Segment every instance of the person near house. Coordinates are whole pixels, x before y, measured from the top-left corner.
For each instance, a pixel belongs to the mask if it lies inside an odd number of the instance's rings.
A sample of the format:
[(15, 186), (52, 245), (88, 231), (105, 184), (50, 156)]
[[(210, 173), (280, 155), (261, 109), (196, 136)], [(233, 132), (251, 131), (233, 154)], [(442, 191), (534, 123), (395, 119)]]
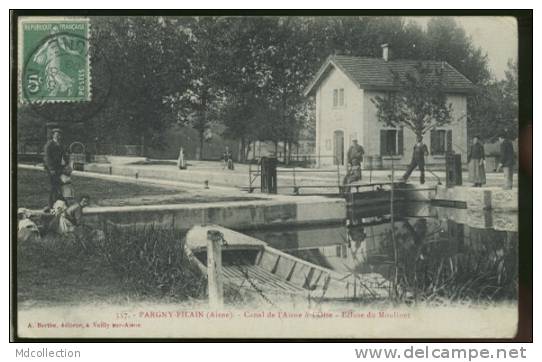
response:
[(64, 168), (64, 165), (66, 165), (63, 147), (61, 143), (62, 132), (59, 128), (52, 129), (52, 139), (47, 142), (44, 148), (44, 167), (49, 176), (50, 186), (50, 190), (48, 204), (49, 211), (57, 200), (63, 200), (60, 177)]
[(500, 162), (497, 168), (498, 171), (502, 169), (504, 178), (504, 182), (503, 189), (511, 189), (513, 185), (513, 170), (515, 162), (514, 161), (514, 151), (512, 143), (507, 137), (505, 133), (503, 133), (499, 136), (500, 146)]
[(180, 147), (179, 154), (177, 162), (177, 167), (182, 170), (186, 169), (187, 168), (186, 165), (183, 147)]
[(223, 169), (227, 168), (229, 170), (234, 170), (233, 157), (232, 152), (230, 151), (228, 146), (227, 145), (223, 154), (223, 160), (224, 162)]
[(425, 183), (425, 157), (429, 154), (427, 146), (423, 142), (423, 137), (418, 135), (417, 139), (417, 143), (413, 147), (413, 151), (412, 158), (411, 162), (402, 178), (404, 182), (406, 182), (415, 168), (418, 167), (420, 171), (420, 183), (423, 184)]
[(347, 153), (347, 166), (348, 168), (344, 183), (346, 184), (361, 180), (362, 178), (361, 162), (363, 161), (363, 157), (365, 152), (362, 146), (358, 144), (357, 139), (352, 139), (352, 143)]
[(480, 136), (473, 136), (472, 142), (467, 158), (468, 167), (469, 171), (469, 181), (472, 182), (474, 187), (480, 187), (486, 183), (485, 166), (485, 157), (484, 148), (480, 141)]

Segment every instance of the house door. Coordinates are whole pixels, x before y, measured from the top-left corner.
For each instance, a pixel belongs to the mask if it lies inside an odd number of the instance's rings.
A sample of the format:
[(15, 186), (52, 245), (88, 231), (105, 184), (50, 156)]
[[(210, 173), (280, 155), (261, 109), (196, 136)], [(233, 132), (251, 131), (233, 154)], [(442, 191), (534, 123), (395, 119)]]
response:
[(343, 131), (338, 130), (334, 132), (334, 162), (335, 166), (338, 162), (341, 165), (345, 164), (344, 163), (344, 135)]

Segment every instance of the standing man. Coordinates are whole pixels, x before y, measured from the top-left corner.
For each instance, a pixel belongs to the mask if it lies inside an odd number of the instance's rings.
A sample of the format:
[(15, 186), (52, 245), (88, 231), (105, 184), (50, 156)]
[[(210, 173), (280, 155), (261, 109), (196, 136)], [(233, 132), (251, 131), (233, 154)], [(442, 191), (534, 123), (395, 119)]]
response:
[(229, 170), (234, 170), (233, 157), (232, 153), (229, 148), (227, 145), (223, 154), (223, 158), (224, 164), (223, 169), (227, 168)]
[(59, 199), (63, 200), (60, 177), (65, 164), (63, 148), (61, 144), (61, 130), (57, 128), (52, 130), (52, 139), (47, 142), (44, 148), (44, 167), (49, 176), (50, 184), (50, 190), (48, 207), (51, 209), (54, 203)]
[(362, 179), (361, 166), (361, 162), (363, 161), (364, 151), (363, 146), (359, 145), (357, 139), (352, 139), (352, 143), (347, 153), (347, 162), (349, 167), (349, 171), (347, 175), (348, 183), (354, 182)]
[(500, 162), (497, 169), (498, 171), (502, 169), (504, 177), (504, 182), (503, 189), (512, 189), (513, 183), (513, 170), (515, 162), (514, 157), (514, 151), (513, 146), (511, 141), (507, 139), (506, 134), (502, 133), (499, 137), (500, 144)]
[(411, 162), (403, 176), (403, 181), (406, 182), (414, 169), (418, 167), (420, 171), (420, 183), (424, 185), (425, 179), (425, 156), (429, 155), (427, 146), (423, 142), (423, 137), (418, 135), (417, 139), (417, 143), (414, 145), (413, 150), (412, 158)]

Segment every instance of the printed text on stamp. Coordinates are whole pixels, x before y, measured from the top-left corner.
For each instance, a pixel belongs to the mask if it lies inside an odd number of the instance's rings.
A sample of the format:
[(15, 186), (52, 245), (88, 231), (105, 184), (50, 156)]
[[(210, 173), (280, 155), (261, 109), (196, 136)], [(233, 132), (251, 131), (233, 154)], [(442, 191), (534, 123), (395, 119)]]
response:
[(89, 28), (89, 22), (85, 19), (76, 19), (40, 18), (35, 20), (29, 18), (21, 20), (20, 26), (22, 41), (19, 42), (20, 52), (21, 88), (22, 101), (31, 103), (38, 102), (42, 103), (55, 102), (74, 102), (89, 101), (91, 96), (90, 89)]

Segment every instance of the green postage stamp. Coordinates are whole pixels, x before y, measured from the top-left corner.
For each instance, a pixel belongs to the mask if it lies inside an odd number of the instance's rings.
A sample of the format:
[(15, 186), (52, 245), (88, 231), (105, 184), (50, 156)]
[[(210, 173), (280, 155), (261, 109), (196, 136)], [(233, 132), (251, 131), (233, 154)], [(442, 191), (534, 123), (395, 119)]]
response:
[(18, 30), (18, 58), (19, 94), (22, 102), (31, 103), (77, 102), (90, 101), (91, 97), (90, 57), (89, 52), (89, 20), (84, 18), (36, 17), (28, 17), (19, 19)]

